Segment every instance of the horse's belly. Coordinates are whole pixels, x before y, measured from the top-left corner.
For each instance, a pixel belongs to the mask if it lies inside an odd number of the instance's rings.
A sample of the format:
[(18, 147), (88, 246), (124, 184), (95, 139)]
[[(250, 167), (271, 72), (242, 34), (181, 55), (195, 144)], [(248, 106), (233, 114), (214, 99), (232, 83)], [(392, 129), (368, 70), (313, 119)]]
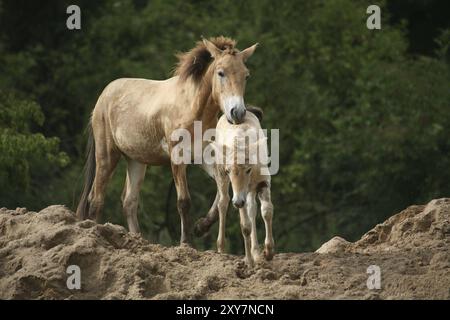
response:
[(117, 129), (114, 135), (115, 142), (121, 152), (127, 156), (127, 157), (149, 165), (161, 165), (170, 163), (170, 159), (167, 144), (164, 138), (160, 140), (155, 136), (151, 137), (142, 135), (131, 128), (127, 128), (126, 130)]

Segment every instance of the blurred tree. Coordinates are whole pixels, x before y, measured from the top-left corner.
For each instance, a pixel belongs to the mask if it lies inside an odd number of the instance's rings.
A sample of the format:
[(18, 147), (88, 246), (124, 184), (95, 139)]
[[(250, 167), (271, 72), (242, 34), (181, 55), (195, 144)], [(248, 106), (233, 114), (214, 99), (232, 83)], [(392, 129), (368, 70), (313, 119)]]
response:
[(26, 202), (31, 200), (35, 201), (34, 197), (38, 196), (37, 192), (42, 186), (40, 185), (42, 173), (52, 172), (54, 166), (62, 167), (68, 164), (68, 158), (66, 154), (59, 151), (59, 138), (46, 138), (40, 133), (33, 133), (31, 129), (34, 125), (43, 126), (44, 118), (39, 106), (35, 102), (18, 98), (13, 94), (0, 91), (0, 184), (1, 188), (0, 201), (4, 206), (13, 206), (22, 201)]

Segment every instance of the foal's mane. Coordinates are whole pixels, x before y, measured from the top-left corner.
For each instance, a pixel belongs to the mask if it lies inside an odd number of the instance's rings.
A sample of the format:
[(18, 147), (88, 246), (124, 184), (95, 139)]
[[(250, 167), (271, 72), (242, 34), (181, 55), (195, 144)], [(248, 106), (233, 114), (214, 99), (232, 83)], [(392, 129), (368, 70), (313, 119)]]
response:
[[(201, 82), (204, 75), (210, 64), (213, 60), (203, 41), (198, 41), (195, 47), (189, 51), (184, 53), (180, 53), (176, 55), (179, 60), (174, 70), (174, 74), (184, 81), (190, 78), (197, 83)], [(230, 38), (219, 36), (208, 40), (225, 53), (234, 55), (239, 52), (235, 47), (236, 41)]]

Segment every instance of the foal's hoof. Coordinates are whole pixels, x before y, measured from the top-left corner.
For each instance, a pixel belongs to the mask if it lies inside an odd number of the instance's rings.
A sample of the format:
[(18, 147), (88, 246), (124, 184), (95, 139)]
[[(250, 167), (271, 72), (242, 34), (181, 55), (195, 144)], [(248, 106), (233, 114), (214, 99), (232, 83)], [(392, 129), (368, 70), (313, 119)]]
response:
[(209, 232), (209, 227), (208, 220), (205, 218), (201, 218), (195, 223), (194, 230), (194, 235), (197, 237), (202, 237), (208, 230)]
[(274, 255), (274, 253), (273, 249), (269, 248), (266, 247), (264, 250), (264, 256), (265, 260), (269, 261), (273, 259)]
[(253, 268), (255, 265), (255, 261), (254, 263), (253, 259), (244, 259), (245, 265), (249, 268)]

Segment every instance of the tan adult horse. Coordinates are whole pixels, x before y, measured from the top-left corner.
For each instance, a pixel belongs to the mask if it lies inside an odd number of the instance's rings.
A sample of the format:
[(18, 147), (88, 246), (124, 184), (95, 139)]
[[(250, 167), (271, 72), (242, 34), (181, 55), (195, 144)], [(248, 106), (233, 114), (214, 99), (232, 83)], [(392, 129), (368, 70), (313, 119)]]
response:
[(161, 81), (141, 79), (119, 79), (112, 82), (106, 87), (100, 96), (93, 111), (90, 125), (91, 131), (89, 140), (84, 189), (76, 212), (80, 219), (94, 219), (98, 221), (103, 206), (106, 186), (121, 156), (126, 158), (128, 165), (125, 185), (122, 195), (123, 211), (131, 233), (140, 233), (137, 216), (138, 196), (148, 165), (171, 165), (172, 172), (177, 194), (177, 208), (181, 218), (181, 243), (189, 243), (191, 238), (189, 213), (190, 199), (186, 176), (186, 164), (174, 164), (170, 159), (171, 152), (177, 143), (170, 139), (172, 132), (183, 127), (193, 133), (193, 121), (202, 121), (202, 130), (216, 127), (218, 114), (221, 110), (231, 123), (240, 123), (245, 116), (244, 91), (249, 72), (244, 63), (254, 52), (256, 44), (242, 51), (235, 48), (235, 41), (224, 36), (198, 42), (195, 48), (184, 54), (180, 54), (174, 77)]

